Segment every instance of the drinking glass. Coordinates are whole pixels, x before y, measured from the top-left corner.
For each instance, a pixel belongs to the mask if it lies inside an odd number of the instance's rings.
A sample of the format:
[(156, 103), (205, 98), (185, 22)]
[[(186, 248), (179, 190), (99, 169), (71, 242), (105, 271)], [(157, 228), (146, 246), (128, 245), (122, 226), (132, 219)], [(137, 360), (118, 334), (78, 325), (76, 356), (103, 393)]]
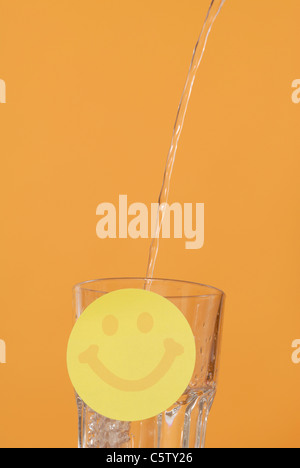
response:
[(154, 418), (141, 421), (128, 422), (112, 420), (96, 413), (83, 402), (76, 393), (76, 398), (78, 410), (78, 448), (204, 448), (207, 423), (208, 416), (216, 393), (217, 377), (220, 349), (220, 341), (223, 315), (224, 293), (213, 287), (195, 283), (175, 280), (157, 279), (147, 280), (143, 278), (120, 278), (118, 279), (103, 279), (90, 281), (76, 285), (73, 290), (73, 300), (76, 321), (92, 302), (110, 292), (122, 289), (145, 289), (146, 283), (148, 289), (168, 299), (182, 312), (189, 323), (195, 338), (196, 348), (196, 363), (193, 376), (183, 395), (168, 409)]

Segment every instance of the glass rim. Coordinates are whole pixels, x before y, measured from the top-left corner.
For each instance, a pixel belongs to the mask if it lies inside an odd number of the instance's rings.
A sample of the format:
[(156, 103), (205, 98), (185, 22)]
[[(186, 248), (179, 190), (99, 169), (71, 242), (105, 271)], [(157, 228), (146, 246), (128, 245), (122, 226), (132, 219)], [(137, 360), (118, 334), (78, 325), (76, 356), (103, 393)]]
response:
[(209, 297), (216, 296), (225, 297), (225, 293), (220, 289), (210, 285), (189, 281), (181, 280), (166, 278), (156, 278), (148, 279), (144, 277), (108, 277), (106, 278), (102, 278), (84, 281), (78, 283), (73, 286), (73, 292), (79, 289), (84, 291), (97, 292), (104, 294), (108, 294), (108, 291), (103, 291), (99, 289), (92, 289), (86, 286), (96, 283), (99, 283), (107, 281), (115, 282), (116, 281), (140, 281), (147, 282), (145, 281), (162, 282), (167, 282), (175, 284), (183, 284), (205, 288), (215, 292), (210, 293), (200, 294), (193, 294), (188, 296), (180, 295), (181, 294), (176, 295), (168, 296), (173, 298), (188, 297), (195, 297), (193, 298), (202, 297)]

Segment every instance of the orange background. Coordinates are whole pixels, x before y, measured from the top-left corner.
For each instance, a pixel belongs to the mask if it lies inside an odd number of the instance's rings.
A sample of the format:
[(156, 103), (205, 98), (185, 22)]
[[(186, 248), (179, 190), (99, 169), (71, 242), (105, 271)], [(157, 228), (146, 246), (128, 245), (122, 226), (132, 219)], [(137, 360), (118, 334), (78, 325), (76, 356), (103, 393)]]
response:
[[(149, 240), (101, 240), (96, 237), (96, 206), (103, 201), (117, 203), (119, 194), (127, 194), (129, 203), (137, 201), (149, 204), (157, 201), (174, 121), (194, 46), (208, 8), (209, 0), (126, 0), (0, 0), (0, 76), (7, 84), (7, 103), (0, 105), (1, 292), (0, 337), (7, 343), (7, 365), (0, 365), (0, 443), (2, 447), (75, 447), (77, 442), (77, 419), (73, 392), (66, 372), (65, 355), (67, 339), (72, 325), (71, 286), (77, 282), (100, 277), (145, 275)], [(299, 202), (299, 128), (300, 106), (292, 103), (292, 81), (300, 78), (299, 55), (299, 0), (228, 0), (214, 28), (194, 90), (174, 170), (170, 201), (205, 203), (206, 240), (203, 250), (185, 251), (184, 240), (162, 240), (155, 276), (204, 282), (222, 288), (227, 294), (219, 387), (209, 422), (207, 447), (300, 447), (299, 426), (300, 404), (299, 395), (300, 367), (291, 362), (291, 342), (300, 336), (299, 291)]]

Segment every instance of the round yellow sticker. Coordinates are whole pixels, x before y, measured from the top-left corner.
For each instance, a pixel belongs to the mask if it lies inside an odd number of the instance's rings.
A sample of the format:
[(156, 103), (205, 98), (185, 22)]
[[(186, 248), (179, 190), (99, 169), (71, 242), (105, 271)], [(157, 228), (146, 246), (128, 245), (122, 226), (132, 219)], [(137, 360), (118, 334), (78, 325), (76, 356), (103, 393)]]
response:
[(71, 333), (68, 345), (67, 356), (68, 371), (74, 388), (83, 401), (96, 412), (112, 419), (124, 421), (136, 421), (154, 417), (172, 406), (185, 391), (193, 375), (196, 359), (195, 340), (189, 324), (181, 311), (171, 302), (158, 294), (144, 290), (134, 289), (123, 289), (106, 294), (88, 306), (76, 323)]

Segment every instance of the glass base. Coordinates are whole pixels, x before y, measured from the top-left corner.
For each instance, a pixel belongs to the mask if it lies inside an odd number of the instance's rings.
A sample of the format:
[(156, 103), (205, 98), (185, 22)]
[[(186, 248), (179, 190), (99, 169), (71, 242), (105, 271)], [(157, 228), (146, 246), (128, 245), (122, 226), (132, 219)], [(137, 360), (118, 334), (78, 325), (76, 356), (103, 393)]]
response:
[(179, 401), (168, 410), (154, 418), (142, 421), (132, 422), (125, 422), (113, 420), (100, 415), (92, 410), (76, 395), (79, 420), (79, 448), (204, 448), (207, 423), (208, 416), (215, 396), (215, 388), (208, 388), (196, 393), (190, 391), (185, 393), (180, 401)]

